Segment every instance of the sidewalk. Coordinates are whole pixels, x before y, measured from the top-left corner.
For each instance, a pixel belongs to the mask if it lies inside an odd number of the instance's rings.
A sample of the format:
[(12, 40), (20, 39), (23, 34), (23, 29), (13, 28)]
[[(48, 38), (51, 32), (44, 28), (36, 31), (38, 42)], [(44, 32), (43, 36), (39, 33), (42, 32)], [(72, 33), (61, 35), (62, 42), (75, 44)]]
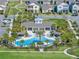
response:
[[(40, 51), (0, 51), (1, 52), (11, 52), (9, 53), (16, 52), (21, 52), (26, 53), (24, 52), (35, 53), (40, 53)], [(44, 53), (65, 53), (62, 51), (43, 51), (45, 52), (41, 52)]]
[(78, 36), (76, 36), (77, 33), (72, 26), (72, 25), (70, 21), (71, 20), (67, 20), (71, 29), (75, 35), (76, 39), (78, 40), (79, 38)]
[(79, 57), (78, 57), (74, 55), (69, 54), (67, 51), (72, 48), (68, 48), (64, 50), (64, 54), (65, 54), (71, 57), (75, 58), (79, 58)]

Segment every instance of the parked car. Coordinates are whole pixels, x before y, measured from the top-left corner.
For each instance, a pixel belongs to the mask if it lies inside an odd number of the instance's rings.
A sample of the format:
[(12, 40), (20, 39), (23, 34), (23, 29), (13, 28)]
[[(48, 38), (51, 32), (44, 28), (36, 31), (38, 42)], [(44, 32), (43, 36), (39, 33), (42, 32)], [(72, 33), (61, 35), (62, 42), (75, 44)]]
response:
[(78, 16), (78, 14), (76, 13), (74, 14), (71, 15), (73, 16)]

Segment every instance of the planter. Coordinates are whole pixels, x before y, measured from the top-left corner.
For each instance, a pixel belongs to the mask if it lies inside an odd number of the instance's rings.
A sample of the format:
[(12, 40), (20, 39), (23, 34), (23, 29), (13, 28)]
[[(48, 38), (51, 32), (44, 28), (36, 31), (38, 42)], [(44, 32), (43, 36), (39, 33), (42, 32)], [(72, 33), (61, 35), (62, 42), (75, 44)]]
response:
[(44, 48), (39, 48), (40, 53), (41, 52), (44, 52)]

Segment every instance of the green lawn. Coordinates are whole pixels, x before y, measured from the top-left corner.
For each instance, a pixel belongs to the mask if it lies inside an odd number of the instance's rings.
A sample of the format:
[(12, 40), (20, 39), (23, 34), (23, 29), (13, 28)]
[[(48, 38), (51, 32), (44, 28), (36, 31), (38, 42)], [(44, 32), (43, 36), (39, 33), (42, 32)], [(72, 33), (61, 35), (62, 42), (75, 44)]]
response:
[(14, 7), (20, 3), (18, 2), (14, 2), (16, 1), (12, 2), (8, 2), (8, 6), (7, 4), (8, 7), (5, 12), (6, 15), (13, 15), (17, 14), (18, 10)]
[(18, 10), (14, 8), (10, 8), (8, 14), (9, 15), (13, 15), (17, 14)]
[(65, 55), (62, 53), (57, 54), (59, 53), (46, 53), (34, 52), (12, 52), (14, 53), (8, 52), (0, 52), (0, 59), (72, 59), (72, 58)]
[(79, 58), (79, 48), (78, 48), (74, 50), (75, 56), (76, 54)]
[(79, 57), (79, 48), (76, 48), (74, 49), (67, 51), (71, 54)]
[(14, 7), (20, 3), (16, 1), (12, 1), (14, 2), (8, 2), (8, 7)]
[(69, 25), (67, 21), (63, 19), (47, 19), (49, 20), (44, 20), (48, 22), (49, 21), (51, 21), (53, 25), (52, 26), (54, 25), (56, 27), (57, 26), (61, 29), (58, 29), (58, 33), (59, 31), (62, 35), (61, 34), (61, 39), (64, 40), (68, 39), (72, 41), (71, 43), (74, 43), (75, 46), (76, 39), (75, 36), (72, 31), (71, 29), (70, 31)]

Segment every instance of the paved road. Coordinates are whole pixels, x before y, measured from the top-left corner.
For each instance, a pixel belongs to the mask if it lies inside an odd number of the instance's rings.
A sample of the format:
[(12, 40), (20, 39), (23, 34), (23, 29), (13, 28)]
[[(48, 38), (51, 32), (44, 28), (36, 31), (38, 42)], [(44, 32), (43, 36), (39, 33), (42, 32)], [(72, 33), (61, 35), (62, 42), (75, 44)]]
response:
[(1, 27), (3, 25), (2, 21), (3, 23), (4, 16), (2, 15), (0, 15), (0, 37), (5, 33), (6, 33), (6, 29), (8, 28), (5, 27)]

